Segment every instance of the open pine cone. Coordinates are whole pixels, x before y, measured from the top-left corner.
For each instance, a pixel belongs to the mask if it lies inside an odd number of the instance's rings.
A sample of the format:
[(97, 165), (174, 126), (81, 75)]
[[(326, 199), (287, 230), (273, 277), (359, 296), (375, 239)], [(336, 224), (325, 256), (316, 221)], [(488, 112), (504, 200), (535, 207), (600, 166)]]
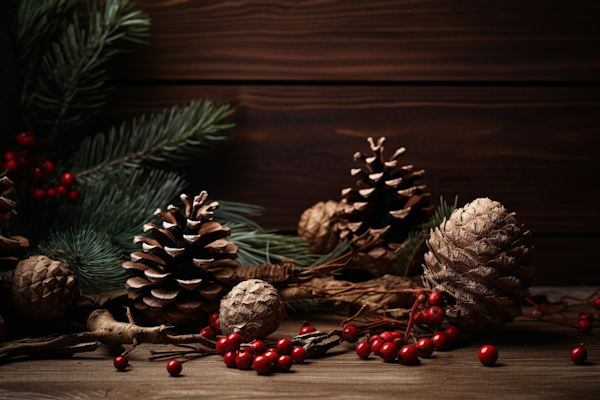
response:
[(208, 195), (204, 190), (190, 203), (189, 197), (183, 193), (180, 197), (185, 205), (185, 213), (181, 212), (178, 207), (170, 205), (166, 212), (158, 208), (154, 215), (163, 220), (163, 229), (159, 229), (153, 224), (144, 224), (144, 231), (151, 234), (153, 238), (138, 236), (134, 239), (135, 243), (142, 243), (143, 251), (130, 254), (132, 261), (123, 262), (123, 267), (135, 275), (125, 283), (137, 309), (143, 310), (158, 323), (184, 324), (197, 320), (218, 309), (222, 297), (230, 288), (228, 284), (236, 267), (237, 245), (222, 239), (231, 234), (230, 229), (213, 221), (213, 212), (219, 205), (216, 201), (208, 205), (202, 205)]
[(387, 162), (383, 157), (385, 137), (379, 138), (376, 144), (370, 136), (368, 140), (374, 156), (369, 157), (358, 152), (354, 156), (354, 160), (364, 162), (364, 167), (351, 169), (351, 175), (357, 178), (357, 188), (346, 188), (342, 190), (343, 199), (340, 203), (339, 220), (337, 224), (341, 239), (352, 238), (358, 246), (364, 245), (356, 240), (370, 228), (384, 239), (383, 244), (370, 249), (366, 252), (360, 252), (354, 261), (355, 267), (364, 269), (377, 276), (382, 276), (390, 272), (396, 260), (395, 250), (407, 239), (409, 232), (428, 219), (434, 207), (428, 204), (427, 200), (430, 194), (425, 192), (426, 186), (417, 183), (424, 174), (424, 170), (415, 170), (413, 165), (398, 166), (398, 157), (406, 151), (404, 147), (397, 149)]
[[(9, 268), (14, 267), (23, 257), (23, 255), (29, 246), (29, 241), (25, 238), (21, 236), (15, 236), (5, 237), (0, 235), (0, 269)], [(16, 205), (14, 201), (4, 197), (3, 196), (9, 193), (13, 187), (13, 183), (7, 176), (0, 178), (0, 226), (18, 214), (14, 209)]]
[(430, 250), (425, 256), (423, 283), (430, 290), (443, 292), (448, 303), (446, 315), (450, 323), (464, 330), (479, 331), (501, 326), (522, 314), (521, 304), (529, 295), (529, 288), (533, 282), (535, 269), (532, 265), (530, 238), (531, 234), (515, 219), (515, 213), (510, 213), (498, 202), (485, 198), (479, 198), (457, 210), (434, 231), (427, 243)]

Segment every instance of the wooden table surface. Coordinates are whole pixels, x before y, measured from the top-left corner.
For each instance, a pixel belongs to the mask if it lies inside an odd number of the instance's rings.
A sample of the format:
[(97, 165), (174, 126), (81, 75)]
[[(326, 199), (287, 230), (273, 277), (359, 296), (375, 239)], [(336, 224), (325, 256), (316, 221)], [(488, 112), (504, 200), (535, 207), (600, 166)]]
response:
[[(259, 376), (254, 372), (227, 368), (218, 354), (184, 363), (182, 376), (175, 378), (168, 375), (165, 368), (166, 362), (151, 362), (147, 360), (149, 349), (166, 349), (157, 345), (142, 345), (128, 356), (131, 366), (126, 372), (116, 372), (111, 360), (120, 351), (103, 346), (94, 352), (77, 355), (71, 359), (57, 360), (26, 360), (0, 365), (0, 399), (94, 399), (99, 398), (128, 399), (218, 398), (233, 399), (299, 398), (304, 399), (339, 398), (434, 398), (438, 399), (503, 398), (544, 399), (571, 398), (600, 398), (600, 343), (597, 333), (579, 334), (573, 329), (553, 324), (520, 318), (506, 328), (488, 335), (463, 335), (459, 346), (449, 351), (436, 352), (432, 358), (423, 359), (421, 365), (410, 367), (395, 363), (385, 363), (376, 356), (363, 361), (356, 356), (353, 345), (344, 343), (325, 357), (294, 365), (290, 372)], [(498, 365), (491, 367), (484, 366), (477, 360), (477, 351), (482, 344), (494, 344), (499, 351)], [(312, 324), (323, 331), (336, 328), (343, 317), (333, 314), (314, 314), (310, 316)], [(299, 330), (303, 319), (301, 315), (285, 320), (273, 338), (291, 337)], [(569, 358), (570, 349), (583, 341), (590, 354), (585, 365), (574, 365)]]

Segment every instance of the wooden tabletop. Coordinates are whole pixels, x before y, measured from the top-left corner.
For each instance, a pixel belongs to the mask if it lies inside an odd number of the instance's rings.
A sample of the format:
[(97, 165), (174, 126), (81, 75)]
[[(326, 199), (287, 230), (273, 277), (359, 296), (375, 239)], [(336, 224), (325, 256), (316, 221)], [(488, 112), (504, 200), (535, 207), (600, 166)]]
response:
[[(385, 363), (377, 356), (362, 361), (355, 353), (353, 345), (344, 343), (324, 357), (294, 365), (289, 373), (278, 372), (259, 377), (255, 372), (227, 368), (218, 354), (184, 363), (182, 376), (175, 378), (168, 375), (165, 362), (148, 362), (149, 349), (164, 350), (166, 346), (143, 344), (128, 356), (131, 365), (126, 372), (116, 372), (111, 361), (121, 351), (104, 346), (92, 353), (84, 353), (65, 360), (26, 360), (0, 365), (0, 399), (94, 399), (98, 398), (137, 399), (209, 398), (214, 399), (287, 398), (315, 399), (332, 398), (426, 398), (445, 399), (500, 398), (550, 399), (567, 398), (600, 398), (600, 341), (597, 333), (579, 334), (574, 329), (519, 317), (514, 323), (489, 335), (463, 335), (459, 345), (450, 351), (435, 352), (433, 357), (422, 360), (420, 365), (410, 367), (395, 363)], [(478, 348), (485, 344), (494, 344), (499, 350), (499, 362), (493, 367), (482, 366), (477, 357)], [(307, 316), (300, 315), (285, 320), (280, 328), (271, 338), (291, 337), (296, 334)], [(337, 328), (343, 317), (333, 314), (311, 314), (311, 323), (322, 331)], [(584, 342), (589, 355), (587, 364), (577, 366), (570, 361), (569, 352), (580, 342)]]

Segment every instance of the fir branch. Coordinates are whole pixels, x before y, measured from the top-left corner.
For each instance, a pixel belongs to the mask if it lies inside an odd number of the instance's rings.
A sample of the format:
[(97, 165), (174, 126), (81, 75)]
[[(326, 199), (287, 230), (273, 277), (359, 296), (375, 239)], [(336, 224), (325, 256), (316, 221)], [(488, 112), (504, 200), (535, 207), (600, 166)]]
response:
[(181, 164), (195, 160), (200, 152), (227, 138), (225, 131), (232, 127), (232, 124), (221, 124), (222, 120), (233, 112), (228, 105), (217, 107), (209, 99), (198, 102), (193, 102), (184, 107), (175, 106), (169, 111), (133, 120), (130, 126), (124, 122), (118, 129), (112, 127), (107, 134), (101, 133), (85, 139), (76, 154), (72, 168), (78, 180), (101, 179), (104, 173), (119, 167), (137, 168), (145, 162), (167, 165)]
[(104, 82), (109, 78), (103, 67), (115, 54), (120, 53), (119, 49), (110, 48), (115, 40), (122, 39), (134, 42), (141, 42), (141, 38), (146, 36), (150, 22), (148, 17), (139, 10), (135, 10), (131, 0), (88, 0), (87, 5), (87, 13), (89, 20), (85, 30), (80, 27), (78, 15), (73, 14), (72, 21), (63, 28), (63, 34), (54, 42), (42, 59), (38, 81), (33, 85), (23, 87), (29, 92), (23, 92), (24, 108), (23, 112), (26, 119), (42, 122), (51, 125), (51, 139), (57, 138), (66, 122), (71, 126), (81, 124), (105, 103), (107, 93), (109, 89)]

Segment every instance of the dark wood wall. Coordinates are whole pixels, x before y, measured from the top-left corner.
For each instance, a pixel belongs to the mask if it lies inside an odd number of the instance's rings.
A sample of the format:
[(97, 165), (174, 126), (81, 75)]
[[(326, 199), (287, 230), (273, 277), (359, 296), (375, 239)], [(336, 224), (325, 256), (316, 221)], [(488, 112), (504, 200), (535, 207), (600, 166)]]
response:
[(354, 151), (368, 151), (367, 136), (386, 136), (389, 153), (401, 146), (408, 148), (402, 161), (426, 169), (426, 183), (436, 202), (440, 195), (463, 203), (485, 196), (500, 201), (534, 232), (539, 284), (600, 284), (600, 184), (600, 2), (579, 0), (431, 1), (266, 0), (256, 1), (147, 0), (146, 10), (153, 19), (151, 45), (124, 57), (112, 67), (118, 83), (107, 117), (112, 122), (204, 97), (231, 103), (236, 107), (234, 138), (195, 165), (190, 174), (193, 191), (205, 187), (214, 198), (255, 203), (267, 207), (266, 215), (258, 221), (266, 228), (294, 231), (301, 212), (319, 200), (339, 199), (341, 189), (354, 184), (349, 172)]

